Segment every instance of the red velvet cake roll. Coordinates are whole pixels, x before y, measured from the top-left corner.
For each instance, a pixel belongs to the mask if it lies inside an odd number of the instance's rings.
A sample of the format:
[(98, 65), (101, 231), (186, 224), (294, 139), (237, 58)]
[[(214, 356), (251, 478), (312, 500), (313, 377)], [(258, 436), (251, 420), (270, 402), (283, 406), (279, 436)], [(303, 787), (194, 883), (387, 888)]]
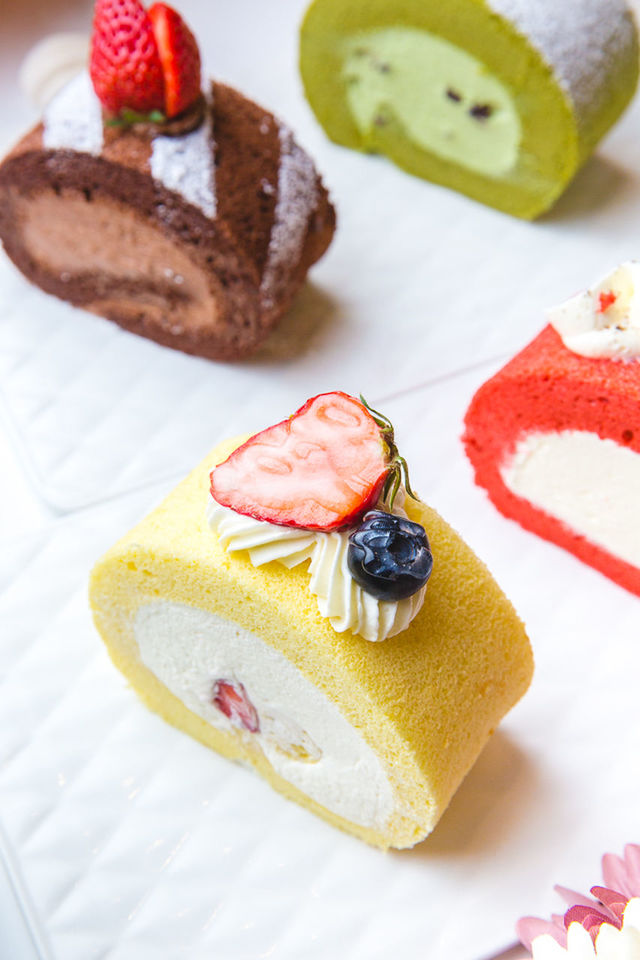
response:
[(566, 549), (625, 588), (640, 595), (640, 368), (636, 352), (638, 337), (637, 264), (625, 264), (590, 291), (549, 312), (549, 317), (562, 335), (550, 325), (477, 392), (466, 415), (464, 441), (477, 481), (502, 513), (536, 534)]

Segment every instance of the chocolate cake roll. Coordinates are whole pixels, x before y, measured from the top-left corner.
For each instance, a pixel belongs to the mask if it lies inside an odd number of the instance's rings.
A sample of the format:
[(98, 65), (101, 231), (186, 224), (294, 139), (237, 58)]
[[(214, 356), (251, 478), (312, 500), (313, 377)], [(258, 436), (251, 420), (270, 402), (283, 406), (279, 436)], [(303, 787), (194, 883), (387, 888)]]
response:
[(118, 323), (121, 327), (182, 351), (213, 359), (234, 360), (251, 354), (262, 342), (291, 303), (310, 266), (326, 251), (335, 228), (335, 213), (311, 159), (295, 142), (290, 130), (268, 112), (225, 85), (213, 82), (199, 126), (182, 134), (169, 135), (150, 124), (118, 128), (104, 123), (101, 107), (87, 74), (80, 74), (51, 101), (42, 122), (25, 135), (0, 166), (0, 237), (10, 258), (30, 281), (52, 294)]

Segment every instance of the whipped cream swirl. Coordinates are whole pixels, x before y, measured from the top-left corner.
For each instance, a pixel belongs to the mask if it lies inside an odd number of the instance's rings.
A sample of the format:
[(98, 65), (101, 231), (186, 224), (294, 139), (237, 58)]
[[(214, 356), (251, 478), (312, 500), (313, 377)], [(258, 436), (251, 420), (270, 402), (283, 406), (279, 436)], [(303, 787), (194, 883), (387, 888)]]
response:
[[(290, 569), (309, 559), (309, 590), (316, 596), (320, 614), (330, 620), (332, 627), (339, 633), (349, 630), (371, 642), (379, 642), (396, 635), (406, 629), (422, 607), (426, 591), (426, 585), (409, 598), (395, 602), (378, 600), (357, 584), (350, 571), (347, 563), (348, 541), (351, 530), (323, 532), (279, 525), (247, 517), (219, 504), (210, 496), (207, 508), (207, 519), (212, 530), (218, 535), (221, 545), (229, 552), (247, 550), (254, 567), (276, 560)], [(404, 491), (399, 490), (392, 512), (399, 516), (406, 516), (403, 509)]]
[(561, 337), (565, 346), (574, 353), (591, 358), (603, 358), (628, 361), (640, 359), (640, 261), (626, 261), (599, 281), (590, 289), (547, 311), (547, 319)]

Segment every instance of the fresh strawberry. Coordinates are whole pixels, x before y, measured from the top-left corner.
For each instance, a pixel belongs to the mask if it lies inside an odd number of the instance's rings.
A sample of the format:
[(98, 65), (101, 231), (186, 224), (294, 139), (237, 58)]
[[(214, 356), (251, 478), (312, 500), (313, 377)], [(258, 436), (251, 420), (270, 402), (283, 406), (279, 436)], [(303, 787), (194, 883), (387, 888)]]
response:
[(258, 713), (248, 696), (243, 684), (227, 680), (217, 680), (214, 686), (212, 701), (217, 708), (237, 726), (247, 730), (252, 733), (257, 733), (260, 729)]
[(199, 51), (195, 38), (178, 13), (165, 3), (154, 3), (147, 12), (152, 24), (164, 75), (165, 93), (165, 114), (170, 119), (181, 113), (194, 103), (200, 95), (201, 83), (201, 65)]
[(125, 108), (144, 115), (155, 110), (164, 111), (165, 93), (162, 65), (151, 21), (143, 6), (136, 0), (96, 0), (90, 54), (90, 73), (94, 88), (103, 107), (111, 114), (119, 115)]
[(138, 0), (96, 0), (90, 56), (90, 74), (96, 94), (106, 111), (129, 122), (172, 119), (190, 107), (200, 97), (201, 69), (199, 50), (193, 35), (177, 12), (163, 3), (155, 3), (147, 12)]
[(211, 472), (211, 494), (217, 502), (241, 514), (277, 524), (316, 530), (333, 530), (353, 523), (383, 496), (392, 491), (392, 500), (403, 472), (409, 493), (405, 461), (397, 454), (390, 422), (358, 400), (342, 392), (333, 392), (314, 397), (289, 418), (255, 435), (234, 451), (226, 461)]

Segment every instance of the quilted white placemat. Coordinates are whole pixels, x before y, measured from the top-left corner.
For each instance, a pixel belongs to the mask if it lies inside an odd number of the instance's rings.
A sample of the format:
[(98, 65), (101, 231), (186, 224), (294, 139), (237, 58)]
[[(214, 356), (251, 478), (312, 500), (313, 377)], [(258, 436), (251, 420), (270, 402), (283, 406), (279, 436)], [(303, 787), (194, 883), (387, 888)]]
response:
[(486, 367), (385, 404), (411, 465), (414, 484), (484, 555), (526, 622), (536, 651), (537, 671), (532, 690), (503, 724), (458, 793), (433, 837), (412, 851), (382, 854), (344, 835), (274, 793), (254, 775), (222, 759), (171, 728), (143, 708), (110, 663), (90, 622), (86, 599), (87, 573), (96, 557), (158, 499), (159, 489), (150, 489), (57, 522), (31, 538), (2, 546), (0, 558), (0, 813), (56, 960), (196, 960), (301, 959), (387, 960), (396, 954), (410, 960), (478, 960), (513, 940), (513, 923), (521, 913), (547, 913), (556, 905), (551, 886), (558, 881), (583, 889), (597, 878), (600, 853), (637, 839), (640, 737), (636, 716), (640, 647), (637, 641), (638, 601), (568, 555), (501, 518), (475, 488), (457, 439), (462, 413), (473, 390), (492, 370)]
[[(619, 260), (640, 256), (640, 102), (636, 103), (550, 215), (536, 224), (520, 222), (404, 174), (383, 159), (359, 155), (329, 143), (303, 99), (296, 67), (297, 28), (306, 0), (278, 0), (277, 5), (241, 0), (228, 4), (181, 0), (180, 8), (198, 36), (209, 71), (234, 84), (284, 117), (317, 161), (338, 208), (338, 231), (329, 253), (317, 267), (282, 328), (254, 360), (233, 366), (186, 357), (127, 334), (101, 319), (71, 308), (29, 287), (0, 253), (0, 394), (25, 463), (43, 497), (61, 510), (69, 510), (183, 471), (223, 434), (249, 430), (290, 412), (312, 394), (335, 388), (364, 393), (374, 402), (488, 358), (515, 351), (543, 325), (543, 308), (579, 289)], [(0, 112), (0, 135), (5, 141), (21, 129), (15, 106), (15, 79), (2, 67), (6, 105)], [(39, 38), (44, 22), (19, 19), (23, 49)], [(73, 3), (66, 10), (65, 28), (87, 25), (87, 7)], [(24, 127), (31, 120), (25, 105)]]

